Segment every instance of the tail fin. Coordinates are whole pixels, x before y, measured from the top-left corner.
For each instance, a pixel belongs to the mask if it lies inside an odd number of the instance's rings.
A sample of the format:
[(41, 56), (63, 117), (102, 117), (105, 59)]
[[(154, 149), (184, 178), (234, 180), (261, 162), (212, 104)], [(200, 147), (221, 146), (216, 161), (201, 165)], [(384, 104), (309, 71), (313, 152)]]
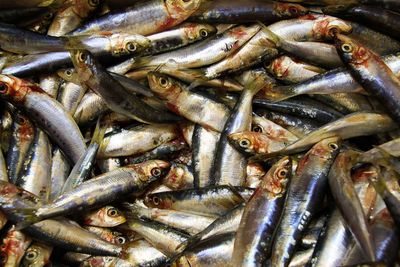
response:
[(290, 86), (276, 86), (266, 90), (263, 90), (262, 93), (263, 97), (274, 102), (277, 102), (291, 98), (299, 94), (294, 90), (294, 87), (289, 85)]
[(22, 219), (18, 222), (17, 222), (15, 226), (16, 230), (21, 230), (25, 228), (42, 220), (36, 214), (36, 208), (26, 208), (22, 209), (16, 209), (15, 208), (14, 213), (20, 214), (19, 215)]
[(281, 39), (281, 38), (269, 29), (266, 25), (259, 21), (257, 22), (261, 27), (261, 31), (267, 35), (268, 36), (267, 39), (274, 44), (277, 48), (280, 47)]
[(100, 120), (99, 118), (96, 124), (95, 131), (94, 131), (92, 139), (90, 144), (96, 144), (100, 145), (102, 142), (104, 138), (105, 133), (108, 125), (107, 122), (105, 125), (101, 125)]

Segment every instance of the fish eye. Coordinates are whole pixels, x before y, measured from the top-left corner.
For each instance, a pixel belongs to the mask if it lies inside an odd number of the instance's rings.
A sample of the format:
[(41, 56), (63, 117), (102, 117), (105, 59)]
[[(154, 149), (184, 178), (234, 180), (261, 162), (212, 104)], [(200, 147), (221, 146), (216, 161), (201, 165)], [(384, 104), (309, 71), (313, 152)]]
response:
[(263, 132), (262, 128), (258, 125), (254, 125), (252, 128), (253, 133), (254, 132), (261, 133)]
[(182, 2), (187, 3), (191, 2), (193, 0), (181, 0)]
[(87, 58), (87, 54), (84, 52), (79, 52), (78, 55), (78, 60), (81, 62), (85, 62)]
[(114, 208), (111, 208), (107, 210), (107, 215), (111, 217), (117, 217), (119, 215), (119, 211), (118, 210)]
[(72, 70), (69, 70), (69, 69), (65, 71), (65, 74), (68, 76), (72, 76), (72, 72), (73, 74)]
[(288, 170), (282, 169), (278, 171), (278, 176), (279, 178), (283, 178), (286, 177), (287, 171)]
[(249, 147), (251, 143), (250, 140), (243, 138), (245, 139), (241, 139), (239, 143), (240, 147), (244, 148), (248, 148)]
[(94, 6), (92, 7), (98, 6), (100, 1), (98, 0), (89, 0), (88, 2), (90, 6)]
[(116, 238), (117, 243), (120, 244), (125, 244), (126, 240), (124, 237), (120, 236)]
[(344, 44), (341, 46), (341, 50), (344, 52), (348, 53), (352, 51), (353, 49), (353, 47), (349, 44)]
[(35, 250), (31, 250), (27, 252), (25, 256), (26, 259), (30, 261), (31, 261), (37, 258), (38, 256), (38, 252)]
[(151, 171), (151, 175), (155, 177), (156, 177), (160, 176), (162, 172), (160, 168), (156, 167), (157, 168), (153, 168)]
[(328, 145), (330, 149), (334, 150), (338, 149), (338, 145), (335, 143), (329, 143)]
[(289, 12), (292, 14), (297, 14), (298, 12), (297, 8), (293, 6), (289, 7)]
[(201, 29), (199, 32), (201, 37), (207, 37), (208, 36), (208, 32), (204, 29)]
[(53, 13), (49, 12), (44, 16), (45, 21), (46, 20), (48, 20), (52, 19), (53, 15)]
[(0, 94), (4, 94), (7, 93), (8, 89), (8, 85), (6, 83), (2, 82), (0, 82)]
[(167, 87), (169, 83), (167, 79), (163, 77), (159, 78), (159, 84), (163, 87)]
[(152, 199), (152, 201), (155, 205), (159, 205), (160, 203), (160, 199), (158, 197), (154, 196)]
[(125, 46), (125, 47), (129, 52), (133, 52), (136, 51), (137, 47), (135, 43), (133, 42), (128, 42)]

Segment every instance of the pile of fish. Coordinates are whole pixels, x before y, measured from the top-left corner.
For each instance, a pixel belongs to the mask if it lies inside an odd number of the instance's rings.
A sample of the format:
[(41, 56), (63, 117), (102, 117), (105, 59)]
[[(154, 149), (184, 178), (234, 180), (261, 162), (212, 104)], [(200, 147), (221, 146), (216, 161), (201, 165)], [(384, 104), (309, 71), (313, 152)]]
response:
[(400, 194), (400, 2), (396, 0), (298, 0), (294, 3), (262, 0), (38, 0), (1, 0), (0, 8), (0, 266), (183, 266), (187, 267), (256, 266), (399, 266)]

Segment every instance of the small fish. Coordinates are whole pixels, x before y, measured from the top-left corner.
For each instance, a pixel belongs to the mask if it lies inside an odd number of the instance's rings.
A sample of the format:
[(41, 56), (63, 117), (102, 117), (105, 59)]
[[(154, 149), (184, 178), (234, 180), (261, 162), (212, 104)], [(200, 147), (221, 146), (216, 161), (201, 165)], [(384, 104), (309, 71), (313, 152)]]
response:
[(83, 224), (88, 225), (102, 227), (113, 227), (117, 226), (126, 222), (126, 219), (122, 212), (120, 211), (116, 208), (112, 206), (107, 205), (97, 210), (88, 212), (83, 215)]

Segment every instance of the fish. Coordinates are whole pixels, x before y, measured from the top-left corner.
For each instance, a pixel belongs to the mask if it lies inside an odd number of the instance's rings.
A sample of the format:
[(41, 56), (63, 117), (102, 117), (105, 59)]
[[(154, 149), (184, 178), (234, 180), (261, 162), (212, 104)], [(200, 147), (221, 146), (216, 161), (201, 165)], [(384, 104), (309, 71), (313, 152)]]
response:
[(229, 1), (223, 0), (216, 2), (205, 2), (200, 5), (199, 9), (194, 12), (189, 18), (189, 21), (215, 23), (247, 23), (260, 21), (266, 23), (271, 23), (279, 20), (292, 18), (307, 14), (307, 8), (304, 7), (298, 4), (275, 2), (255, 1), (250, 3), (246, 1), (241, 0), (233, 3)]
[(168, 162), (154, 160), (146, 162), (140, 164), (123, 167), (89, 180), (83, 183), (79, 186), (61, 195), (51, 203), (43, 205), (30, 211), (25, 211), (29, 214), (31, 211), (31, 221), (25, 221), (29, 223), (40, 221), (44, 219), (69, 214), (75, 210), (81, 210), (85, 208), (91, 207), (96, 204), (100, 206), (111, 202), (127, 194), (142, 190), (152, 182), (164, 176), (170, 165)]
[[(137, 155), (141, 153), (146, 152), (172, 140), (177, 137), (177, 130), (175, 124), (155, 124), (153, 125), (141, 125), (130, 127), (128, 127), (106, 135), (100, 145), (98, 156), (100, 158), (106, 158), (113, 157)], [(142, 138), (146, 136), (146, 141)], [(132, 142), (133, 140), (137, 140), (137, 142)]]
[(265, 175), (244, 209), (244, 211), (235, 238), (232, 261), (235, 266), (259, 266), (265, 263), (271, 252), (271, 245), (274, 237), (274, 233), (279, 222), (280, 216), (284, 206), (286, 189), (289, 183), (292, 171), (291, 160), (289, 157), (284, 157), (272, 166), (270, 170)]
[(190, 189), (156, 193), (147, 195), (144, 201), (144, 204), (149, 207), (163, 209), (170, 209), (189, 212), (202, 215), (222, 215), (240, 203), (244, 202), (244, 198), (249, 198), (253, 191), (253, 190), (244, 188), (243, 190), (232, 188), (229, 186), (213, 186), (197, 189)]
[(294, 173), (287, 191), (287, 200), (276, 234), (277, 237), (272, 245), (271, 266), (287, 266), (294, 254), (295, 247), (299, 242), (301, 237), (314, 215), (319, 204), (322, 200), (328, 185), (328, 174), (331, 166), (340, 149), (341, 143), (340, 138), (336, 137), (332, 137), (323, 140), (313, 146), (300, 160)]
[(133, 31), (138, 34), (144, 35), (148, 35), (169, 29), (170, 28), (181, 23), (195, 11), (197, 10), (200, 5), (201, 0), (195, 0), (185, 1), (181, 0), (177, 1), (169, 0), (149, 0), (151, 1), (139, 2), (121, 11), (114, 11), (89, 21), (80, 27), (69, 33), (72, 35), (77, 35), (90, 34), (98, 32), (104, 32), (117, 30), (122, 31)]
[[(331, 123), (326, 124), (317, 130), (312, 132), (306, 136), (287, 146), (279, 152), (279, 151), (275, 153), (296, 153), (308, 148), (313, 144), (325, 138), (328, 138), (334, 136), (339, 136), (343, 139), (346, 139), (357, 136), (369, 135), (395, 129), (395, 124), (391, 118), (384, 114), (369, 112), (356, 112), (343, 117)], [(368, 122), (374, 121), (374, 124), (364, 124), (366, 118), (368, 118)], [(260, 153), (257, 157), (263, 157)], [(350, 132), (349, 129), (353, 129)], [(364, 125), (360, 127), (363, 123)]]
[(224, 128), (219, 139), (213, 166), (214, 170), (212, 183), (219, 185), (228, 184), (236, 186), (241, 186), (245, 180), (247, 163), (247, 159), (230, 144), (228, 140), (228, 136), (233, 133), (249, 130), (251, 129), (252, 111), (252, 100), (254, 96), (261, 88), (259, 81), (263, 81), (264, 80), (263, 76), (256, 72), (249, 71), (250, 73), (245, 85), (245, 87), (231, 112), (229, 117), (224, 126)]
[[(176, 121), (180, 119), (171, 114), (161, 112), (153, 108), (137, 97), (131, 94), (103, 68), (96, 60), (90, 52), (83, 50), (73, 50), (71, 53), (71, 58), (79, 76), (80, 83), (94, 91), (101, 96), (107, 105), (111, 110), (142, 122), (158, 123)], [(107, 89), (111, 87), (113, 88), (112, 93)]]
[(126, 219), (122, 212), (113, 206), (107, 205), (97, 210), (91, 211), (83, 215), (83, 219), (82, 220), (85, 225), (88, 225), (102, 227), (114, 227), (122, 224), (126, 222)]
[(222, 104), (197, 93), (189, 91), (182, 83), (166, 75), (154, 72), (148, 73), (148, 79), (151, 90), (157, 95), (164, 100), (168, 109), (179, 115), (183, 116), (191, 121), (199, 124), (208, 129), (220, 132), (223, 130), (223, 126), (227, 121), (229, 114), (229, 108)]
[[(335, 37), (335, 43), (339, 54), (345, 63), (353, 77), (362, 85), (364, 89), (372, 95), (376, 96), (379, 101), (386, 107), (390, 116), (398, 122), (400, 117), (398, 102), (400, 95), (400, 81), (378, 55), (366, 48), (356, 41), (344, 35), (336, 34)], [(374, 80), (370, 78), (374, 76)]]
[[(14, 76), (0, 74), (0, 97), (7, 100), (16, 105), (24, 109), (31, 119), (37, 123), (48, 135), (59, 146), (72, 162), (76, 162), (80, 156), (84, 153), (86, 146), (83, 140), (83, 137), (78, 127), (73, 119), (65, 110), (60, 103), (55, 100), (48, 95), (39, 87), (27, 81), (18, 78)], [(68, 134), (64, 131), (68, 128)]]
[(48, 35), (53, 36), (62, 36), (74, 30), (81, 25), (85, 18), (89, 17), (90, 14), (97, 10), (100, 6), (102, 1), (98, 0), (74, 0), (70, 1), (65, 1), (61, 7), (61, 8), (57, 10), (47, 32)]

